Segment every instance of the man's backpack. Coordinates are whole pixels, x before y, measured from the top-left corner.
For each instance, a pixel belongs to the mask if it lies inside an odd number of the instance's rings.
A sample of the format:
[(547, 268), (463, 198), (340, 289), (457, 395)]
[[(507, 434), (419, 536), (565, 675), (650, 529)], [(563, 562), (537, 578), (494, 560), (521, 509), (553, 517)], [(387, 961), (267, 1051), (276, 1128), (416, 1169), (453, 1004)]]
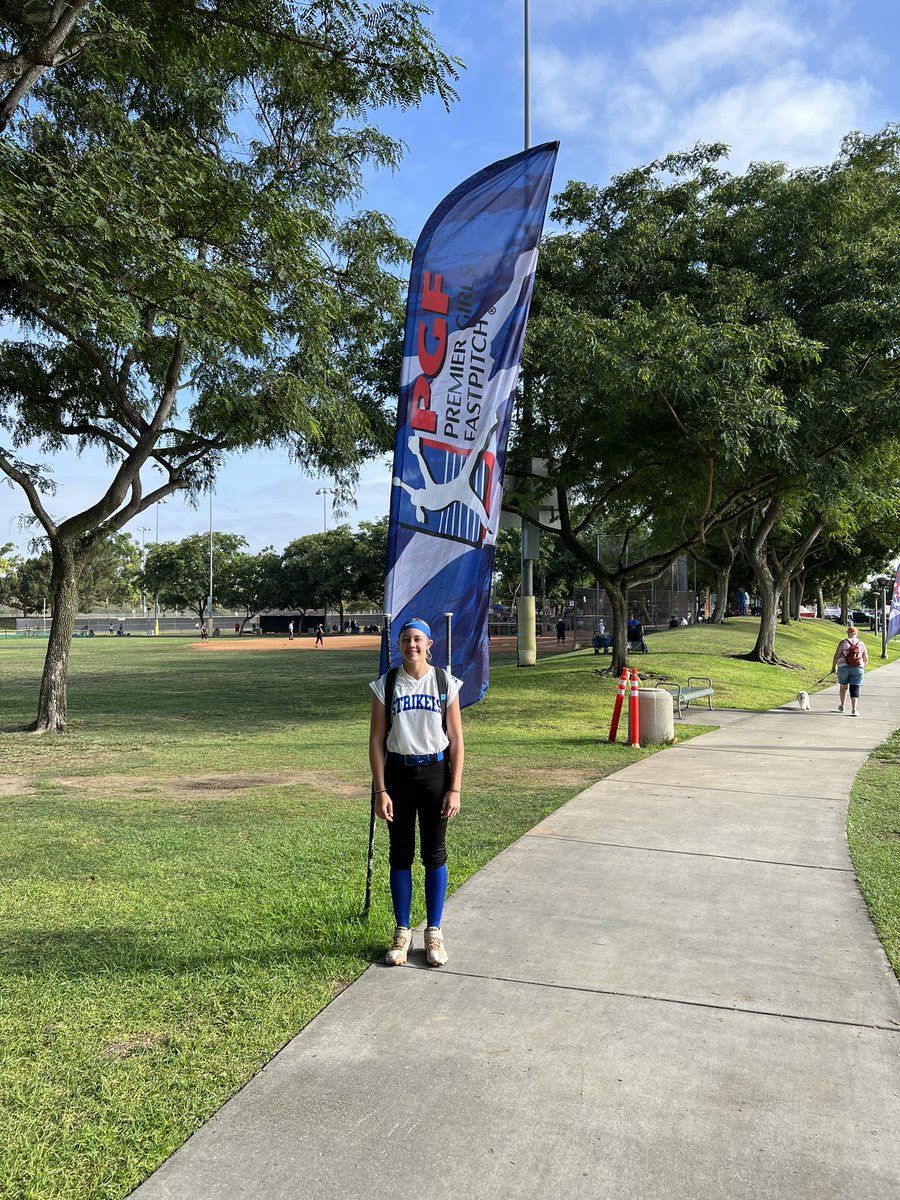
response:
[[(385, 741), (391, 728), (393, 716), (392, 705), (399, 667), (394, 667), (387, 672), (385, 680), (385, 698), (386, 720)], [(446, 734), (447, 728), (447, 698), (449, 683), (447, 672), (443, 668), (435, 667), (434, 669), (439, 691), (442, 725), (442, 729)]]
[(846, 665), (852, 667), (859, 667), (864, 665), (864, 651), (861, 641), (848, 641), (848, 647), (844, 656)]

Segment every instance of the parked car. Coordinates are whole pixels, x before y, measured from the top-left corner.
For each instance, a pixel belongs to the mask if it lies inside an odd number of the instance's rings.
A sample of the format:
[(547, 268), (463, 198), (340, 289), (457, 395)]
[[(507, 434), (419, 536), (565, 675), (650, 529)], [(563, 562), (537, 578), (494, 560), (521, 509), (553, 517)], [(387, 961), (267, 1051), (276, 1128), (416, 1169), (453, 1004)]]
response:
[[(874, 619), (874, 610), (864, 610), (859, 609), (849, 611), (848, 623), (854, 624), (858, 627), (869, 628), (873, 625)], [(842, 624), (839, 610), (836, 615), (832, 618), (836, 623)]]

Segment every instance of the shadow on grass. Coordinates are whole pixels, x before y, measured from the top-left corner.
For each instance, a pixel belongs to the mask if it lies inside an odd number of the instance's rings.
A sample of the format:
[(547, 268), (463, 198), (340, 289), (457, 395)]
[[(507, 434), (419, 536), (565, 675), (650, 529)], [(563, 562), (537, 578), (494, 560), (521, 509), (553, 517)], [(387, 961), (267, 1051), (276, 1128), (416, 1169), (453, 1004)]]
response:
[[(346, 717), (350, 703), (355, 702), (361, 713), (368, 713), (369, 699), (362, 680), (349, 696), (339, 688), (322, 686), (318, 677), (286, 678), (282, 675), (254, 678), (205, 672), (193, 678), (194, 687), (184, 687), (184, 674), (177, 675), (178, 687), (173, 687), (173, 675), (164, 671), (144, 671), (130, 680), (97, 672), (80, 672), (69, 684), (69, 713), (71, 730), (99, 727), (106, 723), (121, 725), (130, 720), (170, 727), (173, 721), (205, 723), (214, 718), (218, 732), (245, 732), (251, 723), (254, 730)], [(28, 725), (9, 725), (0, 730), (6, 733), (28, 732)], [(355, 684), (359, 674), (348, 673)], [(375, 663), (370, 676), (378, 672)]]
[(33, 928), (19, 930), (14, 938), (0, 938), (0, 976), (19, 976), (37, 980), (43, 977), (73, 980), (106, 976), (190, 975), (196, 973), (219, 973), (232, 969), (288, 967), (301, 971), (305, 963), (318, 971), (323, 961), (352, 957), (359, 959), (362, 965), (384, 955), (385, 935), (376, 931), (358, 911), (341, 913), (330, 922), (319, 922), (308, 932), (285, 927), (274, 938), (269, 932), (265, 945), (228, 944), (221, 929), (211, 931), (208, 941), (187, 948), (176, 931), (155, 936), (126, 926), (112, 926), (104, 929), (48, 931)]

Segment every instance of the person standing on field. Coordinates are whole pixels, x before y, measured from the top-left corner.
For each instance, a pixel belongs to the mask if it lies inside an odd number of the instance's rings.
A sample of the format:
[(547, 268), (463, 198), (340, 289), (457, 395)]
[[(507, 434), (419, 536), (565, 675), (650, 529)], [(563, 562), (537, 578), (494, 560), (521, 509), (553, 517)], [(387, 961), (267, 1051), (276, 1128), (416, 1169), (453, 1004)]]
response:
[(410, 922), (416, 822), (418, 816), (421, 858), (425, 869), (425, 899), (427, 922), (424, 938), (427, 965), (437, 967), (448, 962), (441, 925), (447, 882), (446, 832), (448, 821), (459, 814), (464, 751), (459, 701), (460, 680), (431, 666), (431, 631), (426, 621), (416, 618), (406, 621), (398, 631), (402, 665), (369, 684), (372, 692), (369, 751), (377, 816), (387, 823), (390, 843), (390, 888), (395, 920), (394, 941), (384, 960), (389, 966), (405, 965), (412, 941)]
[(839, 688), (839, 699), (838, 712), (844, 712), (848, 690), (850, 697), (850, 716), (859, 717), (858, 706), (860, 690), (864, 680), (865, 668), (868, 662), (867, 646), (858, 638), (858, 628), (851, 624), (847, 628), (847, 636), (838, 643), (833, 657), (832, 672), (836, 669)]

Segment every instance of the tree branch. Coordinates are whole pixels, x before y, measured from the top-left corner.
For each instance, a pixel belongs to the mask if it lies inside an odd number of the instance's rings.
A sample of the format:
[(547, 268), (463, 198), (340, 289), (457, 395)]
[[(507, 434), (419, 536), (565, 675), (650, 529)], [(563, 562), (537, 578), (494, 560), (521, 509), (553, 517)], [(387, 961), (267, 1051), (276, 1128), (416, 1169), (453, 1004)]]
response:
[(32, 511), (51, 539), (58, 534), (58, 528), (45, 509), (33, 481), (13, 464), (1, 450), (0, 453), (0, 469), (11, 479), (23, 489), (29, 501)]
[[(108, 362), (96, 347), (86, 339), (74, 332), (63, 322), (54, 317), (33, 302), (27, 305), (29, 312), (45, 325), (59, 334), (82, 351), (97, 370), (108, 392), (114, 400), (119, 401), (121, 397), (114, 374)], [(39, 294), (39, 290), (28, 284), (19, 283), (23, 290), (33, 294)]]
[[(5, 96), (0, 96), (0, 132), (4, 131), (9, 124), (18, 106), (47, 70), (75, 56), (87, 42), (89, 35), (79, 41), (77, 49), (71, 48), (63, 55), (62, 48), (89, 0), (58, 0), (51, 9), (42, 9), (39, 14), (47, 16), (49, 27), (41, 37), (12, 56), (0, 62), (0, 83), (13, 85)], [(31, 19), (38, 17), (39, 13), (31, 13)]]
[[(348, 49), (339, 49), (321, 39), (304, 36), (296, 32), (276, 29), (263, 21), (249, 26), (247, 21), (229, 17), (219, 10), (200, 9), (188, 0), (168, 0), (172, 5), (186, 10), (192, 15), (212, 23), (224, 24), (236, 28), (244, 33), (258, 33), (272, 39), (305, 48), (338, 62), (368, 69), (379, 68), (390, 70), (395, 66), (390, 60), (381, 60), (374, 56), (367, 58), (349, 53)], [(458, 73), (455, 69), (458, 59), (447, 59), (446, 64), (452, 77), (458, 79)], [(446, 90), (447, 98), (455, 98), (454, 90), (442, 84), (441, 96)]]
[(681, 420), (671, 403), (661, 389), (657, 389), (657, 394), (667, 408), (680, 431), (687, 437), (692, 437), (688, 429)]
[(144, 428), (119, 468), (107, 490), (98, 502), (62, 523), (58, 529), (63, 536), (77, 536), (108, 519), (122, 504), (128, 492), (132, 492), (133, 512), (141, 511), (140, 498), (140, 470), (152, 452), (174, 404), (179, 376), (184, 354), (184, 339), (179, 331), (167, 371), (164, 390), (156, 411), (150, 423), (143, 422)]

